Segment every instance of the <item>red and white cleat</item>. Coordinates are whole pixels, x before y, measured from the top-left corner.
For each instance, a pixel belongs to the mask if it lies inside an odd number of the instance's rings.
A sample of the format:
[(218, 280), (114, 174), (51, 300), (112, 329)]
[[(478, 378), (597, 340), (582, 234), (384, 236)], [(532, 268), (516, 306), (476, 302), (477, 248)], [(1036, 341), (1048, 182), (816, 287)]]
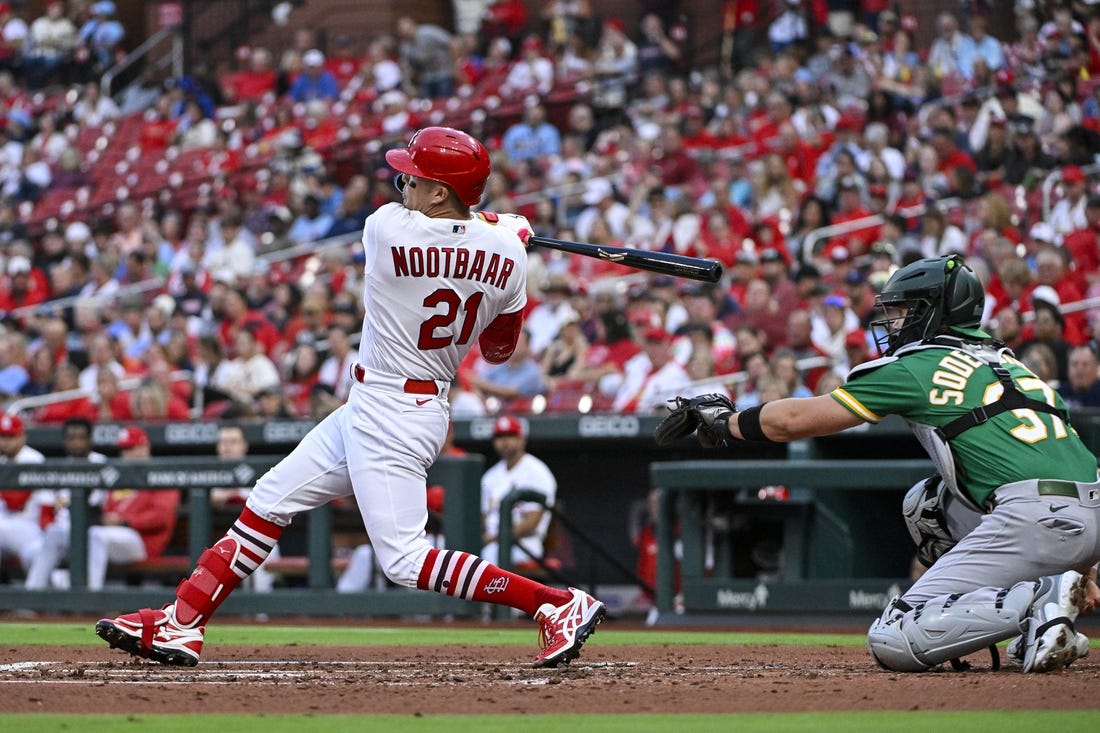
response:
[(540, 653), (534, 660), (534, 667), (556, 667), (560, 664), (569, 662), (579, 656), (581, 647), (606, 615), (606, 608), (604, 604), (581, 590), (570, 588), (572, 599), (564, 605), (555, 607), (548, 603), (541, 606), (535, 614), (535, 620), (540, 624), (539, 639)]
[(184, 628), (177, 625), (174, 619), (174, 604), (168, 604), (161, 610), (145, 609), (111, 619), (102, 619), (96, 623), (96, 634), (107, 642), (111, 648), (119, 648), (135, 656), (146, 658), (166, 665), (191, 667), (197, 664), (202, 651), (204, 627)]

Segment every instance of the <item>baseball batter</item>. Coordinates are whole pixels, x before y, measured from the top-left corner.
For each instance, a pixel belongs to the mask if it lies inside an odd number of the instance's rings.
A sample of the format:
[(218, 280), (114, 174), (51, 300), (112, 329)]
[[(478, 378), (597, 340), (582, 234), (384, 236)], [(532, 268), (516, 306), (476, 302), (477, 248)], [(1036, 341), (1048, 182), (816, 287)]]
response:
[(1020, 634), (1011, 656), (1027, 672), (1056, 671), (1088, 652), (1087, 640), (1073, 627), (1080, 608), (1094, 604), (1096, 563), (1100, 558), (1100, 483), (1097, 479), (1097, 461), (1072, 428), (1057, 393), (979, 329), (985, 294), (979, 280), (957, 255), (918, 261), (895, 272), (876, 301), (884, 316), (873, 324), (883, 357), (852, 369), (845, 385), (822, 397), (779, 400), (738, 412), (721, 396), (708, 395), (682, 401), (657, 431), (660, 442), (697, 430), (704, 445), (724, 444), (730, 440), (785, 441), (834, 433), (894, 413), (906, 419), (937, 467), (940, 476), (914, 488), (906, 500), (905, 513), (934, 526), (942, 511), (933, 498), (948, 495), (973, 508), (976, 522), (957, 521), (937, 534), (964, 533), (905, 594), (892, 600), (868, 633), (870, 652), (882, 666), (895, 671), (922, 671)]
[(553, 588), (507, 572), (470, 553), (433, 548), (426, 538), (426, 472), (443, 447), (448, 428), (447, 392), (459, 364), (476, 339), (487, 361), (500, 364), (510, 357), (521, 329), (526, 285), (525, 243), (531, 228), (523, 217), (470, 212), (480, 200), (491, 167), (487, 149), (468, 134), (442, 126), (417, 131), (406, 149), (390, 150), (385, 159), (399, 174), (395, 181), (402, 194), (402, 204), (386, 204), (366, 219), (362, 240), (365, 254), (364, 318), (358, 363), (352, 367), (353, 386), (348, 401), (316, 426), (294, 451), (258, 481), (233, 528), (201, 556), (194, 573), (177, 588), (175, 600), (159, 610), (149, 609), (96, 623), (96, 633), (114, 647), (170, 665), (196, 665), (202, 649), (204, 625), (232, 590), (263, 562), (295, 514), (354, 493), (382, 570), (393, 583), (476, 601), (507, 605), (534, 616), (540, 627), (540, 650), (534, 666), (553, 667), (573, 659), (605, 614), (605, 605), (580, 590)]

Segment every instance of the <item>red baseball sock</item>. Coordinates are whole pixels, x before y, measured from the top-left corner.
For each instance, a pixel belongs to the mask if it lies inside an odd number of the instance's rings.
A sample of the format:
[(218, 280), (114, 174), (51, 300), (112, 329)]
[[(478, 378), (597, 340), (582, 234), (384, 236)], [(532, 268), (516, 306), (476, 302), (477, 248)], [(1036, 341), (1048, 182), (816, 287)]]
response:
[(431, 549), (428, 554), (417, 580), (417, 587), (468, 600), (510, 606), (533, 616), (542, 604), (562, 605), (571, 599), (570, 591), (550, 587), (524, 577), (506, 571), (474, 555), (460, 551)]
[(189, 578), (181, 582), (176, 591), (175, 620), (180, 626), (193, 627), (206, 623), (214, 612), (243, 579), (247, 577), (258, 568), (274, 548), (284, 528), (259, 517), (246, 507), (225, 536), (202, 554), (195, 570)]

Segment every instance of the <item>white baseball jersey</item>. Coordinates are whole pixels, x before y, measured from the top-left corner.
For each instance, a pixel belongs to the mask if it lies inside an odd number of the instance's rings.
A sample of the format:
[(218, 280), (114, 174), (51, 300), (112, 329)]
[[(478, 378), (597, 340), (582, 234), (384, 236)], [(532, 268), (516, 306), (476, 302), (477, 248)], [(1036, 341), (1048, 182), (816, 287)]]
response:
[[(461, 361), (485, 327), (501, 314), (520, 312), (526, 303), (526, 252), (515, 231), (476, 218), (456, 219), (431, 218), (396, 203), (383, 206), (366, 219), (363, 236), (365, 258), (364, 293), (365, 314), (358, 358), (366, 370), (361, 382), (354, 381), (348, 400), (313, 429), (288, 456), (260, 479), (246, 503), (261, 518), (284, 527), (297, 514), (353, 493), (381, 570), (395, 583), (413, 588), (431, 544), (426, 537), (426, 472), (442, 450), (450, 423), (446, 393)], [(436, 381), (436, 394), (408, 391), (409, 380)]]
[[(13, 511), (5, 504), (2, 497), (0, 497), (0, 517), (16, 514), (21, 514), (37, 521), (41, 505), (52, 505), (54, 498), (54, 491), (40, 489), (33, 492), (20, 511)], [(44, 455), (39, 451), (24, 444), (14, 458), (10, 458), (5, 455), (0, 455), (0, 464), (42, 463), (45, 459)]]
[[(22, 508), (17, 511), (8, 507), (0, 496), (0, 558), (6, 555), (18, 556), (24, 569), (28, 568), (41, 544), (41, 522), (49, 517), (43, 510), (52, 513), (56, 495), (53, 490), (41, 489), (32, 491)], [(42, 453), (28, 446), (24, 445), (14, 458), (10, 459), (6, 456), (0, 456), (0, 463), (40, 463), (45, 460)]]
[(362, 236), (366, 258), (365, 316), (358, 358), (366, 369), (413, 379), (450, 381), (477, 336), (499, 314), (520, 311), (526, 303), (526, 255), (522, 244), (512, 231), (474, 217), (468, 220), (434, 219), (391, 202), (369, 216)]
[[(548, 505), (552, 506), (556, 499), (556, 480), (546, 463), (526, 452), (511, 470), (504, 461), (500, 461), (485, 472), (481, 484), (481, 506), (486, 533), (495, 537), (499, 532), (499, 510), (501, 502), (508, 493), (516, 489), (529, 489), (545, 494)], [(515, 539), (537, 557), (542, 557), (544, 539), (551, 519), (550, 513), (546, 511), (541, 518), (538, 527), (531, 536)], [(513, 505), (512, 516), (513, 526), (521, 520), (524, 514), (542, 508), (537, 502), (518, 502)], [(526, 560), (527, 556), (521, 551), (515, 558)]]

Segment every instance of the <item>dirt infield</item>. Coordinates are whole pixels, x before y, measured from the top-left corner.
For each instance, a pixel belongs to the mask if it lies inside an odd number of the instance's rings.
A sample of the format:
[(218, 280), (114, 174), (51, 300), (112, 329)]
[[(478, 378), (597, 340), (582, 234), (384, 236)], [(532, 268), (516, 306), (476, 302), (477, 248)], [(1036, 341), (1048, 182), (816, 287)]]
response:
[(530, 668), (533, 647), (484, 646), (402, 647), (221, 646), (209, 648), (201, 664), (193, 669), (168, 668), (140, 661), (104, 647), (0, 647), (0, 712), (105, 713), (384, 713), (399, 714), (775, 712), (865, 710), (1100, 709), (1100, 653), (1079, 661), (1059, 674), (1023, 676), (1012, 666), (992, 674), (989, 657), (975, 654), (973, 671), (902, 675), (877, 669), (863, 648), (762, 646), (601, 646), (598, 634), (573, 664), (555, 671)]

